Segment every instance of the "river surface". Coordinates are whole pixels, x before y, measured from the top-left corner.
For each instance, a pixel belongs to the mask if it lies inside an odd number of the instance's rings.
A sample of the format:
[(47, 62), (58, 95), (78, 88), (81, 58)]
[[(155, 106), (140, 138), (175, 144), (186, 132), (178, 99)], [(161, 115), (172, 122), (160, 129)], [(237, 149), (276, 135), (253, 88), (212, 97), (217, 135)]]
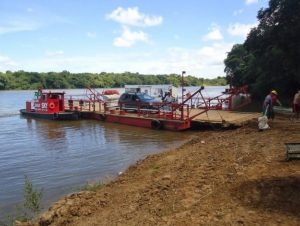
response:
[[(25, 101), (33, 99), (35, 91), (0, 91), (0, 217), (14, 212), (17, 205), (23, 202), (24, 176), (28, 176), (35, 188), (43, 188), (42, 204), (46, 207), (52, 202), (71, 192), (78, 191), (81, 186), (87, 183), (99, 181), (108, 181), (116, 177), (119, 173), (124, 171), (131, 165), (150, 154), (161, 152), (180, 145), (191, 136), (191, 132), (180, 132), (180, 139), (178, 139), (178, 132), (160, 131), (116, 124), (112, 124), (91, 120), (67, 121), (51, 121), (25, 118), (19, 115), (19, 109), (25, 108)], [(204, 93), (208, 96), (217, 96), (225, 87), (208, 87)], [(86, 90), (64, 90), (67, 95), (84, 94)], [(187, 88), (192, 91), (198, 87)]]

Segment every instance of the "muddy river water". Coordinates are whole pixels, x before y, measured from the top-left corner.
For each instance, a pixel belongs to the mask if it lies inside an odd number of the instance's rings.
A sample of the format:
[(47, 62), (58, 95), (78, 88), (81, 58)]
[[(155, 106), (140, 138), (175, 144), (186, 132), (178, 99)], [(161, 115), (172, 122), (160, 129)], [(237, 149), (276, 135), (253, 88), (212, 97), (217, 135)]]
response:
[[(80, 186), (93, 181), (107, 181), (115, 177), (130, 165), (150, 154), (160, 152), (178, 146), (191, 136), (191, 132), (182, 132), (158, 131), (91, 120), (65, 121), (50, 121), (25, 118), (19, 115), (19, 109), (25, 108), (25, 101), (33, 98), (34, 91), (0, 91), (0, 216), (12, 213), (16, 205), (21, 203), (23, 199), (24, 177), (28, 177), (36, 188), (43, 188), (42, 202), (45, 207), (65, 194), (79, 190)], [(65, 90), (67, 94), (84, 93), (84, 90)]]

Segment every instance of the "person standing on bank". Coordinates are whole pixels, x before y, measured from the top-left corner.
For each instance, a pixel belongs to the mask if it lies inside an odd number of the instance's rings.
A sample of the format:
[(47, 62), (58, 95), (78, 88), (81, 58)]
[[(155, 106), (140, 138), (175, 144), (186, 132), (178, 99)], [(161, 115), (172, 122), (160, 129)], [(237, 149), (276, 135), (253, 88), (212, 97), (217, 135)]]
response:
[(265, 98), (263, 105), (263, 112), (268, 118), (269, 119), (271, 118), (273, 120), (275, 116), (274, 109), (274, 105), (277, 104), (281, 106), (281, 102), (278, 99), (278, 94), (276, 90), (272, 90)]
[(298, 89), (298, 91), (294, 96), (292, 108), (294, 114), (293, 115), (291, 118), (292, 119), (297, 118), (295, 119), (299, 119), (300, 109), (300, 89)]

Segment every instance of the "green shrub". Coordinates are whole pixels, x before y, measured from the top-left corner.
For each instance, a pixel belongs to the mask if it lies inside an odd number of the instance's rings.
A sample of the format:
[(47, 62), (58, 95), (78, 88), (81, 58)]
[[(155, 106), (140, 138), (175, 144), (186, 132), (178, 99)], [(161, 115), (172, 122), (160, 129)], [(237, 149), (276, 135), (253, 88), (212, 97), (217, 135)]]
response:
[(18, 205), (15, 206), (15, 212), (12, 214), (8, 215), (2, 219), (0, 221), (0, 226), (11, 226), (15, 225), (15, 222), (18, 221), (24, 222), (30, 220), (40, 212), (42, 208), (41, 204), (42, 190), (43, 189), (38, 189), (34, 187), (30, 179), (26, 176), (24, 178), (24, 192), (23, 196), (24, 200), (22, 204)]
[(104, 187), (105, 184), (101, 181), (97, 181), (99, 182), (89, 183), (87, 183), (80, 188), (80, 190), (85, 191), (96, 191)]

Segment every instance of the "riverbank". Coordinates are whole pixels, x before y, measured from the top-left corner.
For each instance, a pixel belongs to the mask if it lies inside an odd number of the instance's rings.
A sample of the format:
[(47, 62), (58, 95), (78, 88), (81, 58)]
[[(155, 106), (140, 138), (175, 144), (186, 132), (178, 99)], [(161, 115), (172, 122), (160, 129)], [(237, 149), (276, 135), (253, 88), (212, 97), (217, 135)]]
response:
[(237, 130), (195, 132), (191, 140), (179, 148), (160, 154), (150, 156), (131, 167), (114, 181), (95, 192), (82, 192), (70, 195), (54, 204), (50, 209), (39, 217), (36, 224), (43, 225), (283, 225), (297, 225), (300, 218), (300, 161), (285, 161), (286, 150), (284, 144), (288, 142), (300, 142), (300, 122), (295, 123), (284, 117), (277, 117), (275, 121), (270, 122), (271, 129), (258, 133), (256, 120)]

